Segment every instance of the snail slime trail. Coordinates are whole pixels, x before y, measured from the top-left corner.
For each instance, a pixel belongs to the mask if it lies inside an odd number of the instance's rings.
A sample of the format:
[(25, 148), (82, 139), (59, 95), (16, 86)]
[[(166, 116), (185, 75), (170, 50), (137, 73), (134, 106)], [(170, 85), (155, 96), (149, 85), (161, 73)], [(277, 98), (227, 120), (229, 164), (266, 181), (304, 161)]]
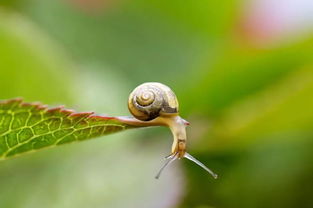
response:
[(121, 118), (128, 124), (145, 127), (146, 126), (165, 126), (169, 127), (173, 135), (173, 142), (170, 155), (166, 157), (166, 161), (156, 176), (157, 180), (165, 168), (174, 161), (182, 158), (186, 158), (200, 166), (215, 178), (218, 176), (214, 173), (202, 163), (188, 153), (186, 151), (186, 142), (187, 138), (186, 133), (186, 128), (189, 124), (188, 122), (179, 116), (179, 107), (177, 98), (173, 91), (167, 86), (163, 84), (155, 82), (148, 82), (140, 85), (133, 90), (130, 95), (128, 101), (128, 109), (134, 117)]

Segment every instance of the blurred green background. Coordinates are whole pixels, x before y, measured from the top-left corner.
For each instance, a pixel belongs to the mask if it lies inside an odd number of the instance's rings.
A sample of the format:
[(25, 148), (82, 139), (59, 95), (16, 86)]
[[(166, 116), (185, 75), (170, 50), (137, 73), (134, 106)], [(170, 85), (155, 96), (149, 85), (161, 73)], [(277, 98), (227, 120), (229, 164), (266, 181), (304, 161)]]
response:
[(51, 106), (63, 104), (80, 111), (94, 111), (111, 115), (128, 115), (127, 102), (128, 95), (134, 87), (144, 82), (155, 81), (167, 84), (175, 91), (179, 99), (181, 116), (191, 122), (188, 132), (188, 151), (220, 175), (217, 181), (197, 166), (186, 160), (178, 161), (165, 171), (160, 180), (153, 178), (162, 163), (162, 157), (168, 154), (172, 140), (169, 130), (165, 128), (152, 128), (125, 132), (76, 144), (67, 145), (0, 162), (0, 208), (34, 208), (38, 207), (55, 208), (121, 208), (211, 208), (258, 207), (313, 208), (313, 52), (313, 3), (308, 0), (192, 1), (140, 0), (1, 0), (0, 8), (0, 99), (22, 97), (27, 101), (40, 101)]

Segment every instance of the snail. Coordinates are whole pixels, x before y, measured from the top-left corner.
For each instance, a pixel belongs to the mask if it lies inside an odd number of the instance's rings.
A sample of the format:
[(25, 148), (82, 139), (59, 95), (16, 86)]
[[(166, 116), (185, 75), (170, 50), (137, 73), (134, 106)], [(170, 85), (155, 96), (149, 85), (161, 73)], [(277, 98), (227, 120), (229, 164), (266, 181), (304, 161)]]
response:
[(202, 163), (186, 152), (186, 128), (190, 123), (179, 116), (179, 106), (177, 98), (173, 91), (167, 86), (163, 84), (155, 82), (148, 82), (140, 85), (133, 90), (130, 95), (128, 101), (128, 108), (130, 112), (134, 117), (126, 119), (124, 121), (137, 126), (165, 126), (169, 127), (173, 135), (173, 142), (170, 155), (166, 157), (166, 161), (156, 176), (157, 180), (159, 178), (163, 170), (171, 163), (177, 159), (186, 158), (192, 161), (207, 171), (215, 178), (218, 176), (214, 173)]

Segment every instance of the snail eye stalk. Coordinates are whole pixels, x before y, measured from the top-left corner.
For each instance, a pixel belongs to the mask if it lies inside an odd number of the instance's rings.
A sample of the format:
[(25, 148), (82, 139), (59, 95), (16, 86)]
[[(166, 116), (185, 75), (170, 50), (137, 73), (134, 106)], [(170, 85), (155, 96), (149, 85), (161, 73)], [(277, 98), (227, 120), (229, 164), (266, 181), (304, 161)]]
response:
[[(217, 179), (218, 177), (218, 175), (216, 174), (202, 163), (198, 160), (192, 156), (188, 153), (186, 152), (184, 156), (184, 158), (186, 158), (195, 163), (201, 167), (205, 170), (211, 175), (212, 175), (214, 179)], [(172, 155), (170, 155), (165, 158), (166, 160), (165, 164), (163, 165), (155, 177), (157, 179), (159, 179), (164, 169), (174, 161), (177, 159), (179, 159), (178, 154), (177, 152), (176, 154)]]
[(176, 153), (176, 154), (168, 156), (165, 158), (167, 160), (163, 166), (161, 168), (155, 177), (156, 179), (160, 179), (159, 178), (164, 169), (170, 164), (177, 159), (178, 159), (178, 153)]
[(201, 167), (213, 176), (214, 179), (217, 179), (218, 175), (216, 174), (202, 163), (198, 160), (186, 152), (184, 156), (184, 158), (186, 158), (190, 160), (195, 163)]

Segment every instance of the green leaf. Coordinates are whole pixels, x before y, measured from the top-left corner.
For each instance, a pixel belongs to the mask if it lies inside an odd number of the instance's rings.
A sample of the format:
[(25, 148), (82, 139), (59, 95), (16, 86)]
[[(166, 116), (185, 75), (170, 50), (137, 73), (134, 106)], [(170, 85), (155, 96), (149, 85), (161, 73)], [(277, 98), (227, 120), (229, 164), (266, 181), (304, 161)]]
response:
[(123, 119), (116, 117), (98, 116), (91, 112), (76, 113), (72, 110), (64, 109), (63, 107), (49, 108), (46, 106), (36, 103), (26, 103), (21, 100), (23, 99), (12, 99), (10, 100), (0, 101), (0, 158), (3, 159), (13, 156), (33, 151), (47, 147), (51, 147), (76, 141), (80, 141), (120, 131), (127, 129), (136, 127), (123, 122)]

